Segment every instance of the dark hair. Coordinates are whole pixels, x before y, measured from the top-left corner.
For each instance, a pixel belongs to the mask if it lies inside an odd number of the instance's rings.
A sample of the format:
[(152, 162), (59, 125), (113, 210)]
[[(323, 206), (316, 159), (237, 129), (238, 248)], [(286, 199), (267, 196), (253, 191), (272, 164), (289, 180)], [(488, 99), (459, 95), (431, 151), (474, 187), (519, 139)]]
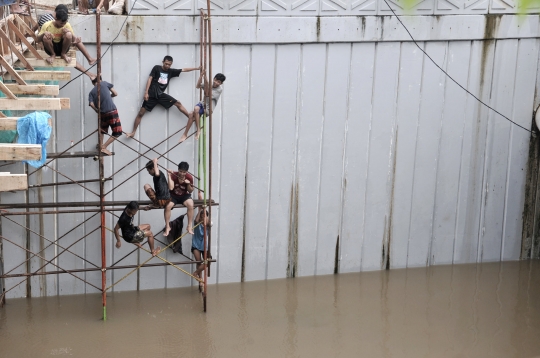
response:
[(183, 161), (178, 164), (178, 170), (182, 170), (187, 171), (189, 170), (189, 165), (188, 163)]
[[(91, 84), (96, 84), (97, 80), (97, 76), (91, 81), (93, 83)], [(102, 81), (102, 76), (100, 76), (100, 80)]]
[(173, 58), (169, 55), (166, 55), (163, 60), (163, 62), (168, 61), (169, 61), (173, 62)]
[(68, 15), (67, 11), (63, 9), (60, 9), (55, 12), (56, 21), (57, 20), (64, 22), (68, 20)]
[(138, 210), (139, 206), (139, 205), (137, 201), (131, 201), (126, 207), (126, 209), (137, 210)]
[(217, 73), (214, 77), (216, 79), (222, 82), (222, 83), (226, 80), (226, 76), (221, 73)]
[(58, 4), (60, 5), (57, 5), (54, 11), (57, 12), (55, 11), (63, 10), (67, 12), (65, 13), (68, 13), (68, 9), (66, 5), (62, 4)]
[(145, 167), (147, 169), (153, 169), (154, 167), (154, 163), (151, 159), (150, 161), (148, 161)]

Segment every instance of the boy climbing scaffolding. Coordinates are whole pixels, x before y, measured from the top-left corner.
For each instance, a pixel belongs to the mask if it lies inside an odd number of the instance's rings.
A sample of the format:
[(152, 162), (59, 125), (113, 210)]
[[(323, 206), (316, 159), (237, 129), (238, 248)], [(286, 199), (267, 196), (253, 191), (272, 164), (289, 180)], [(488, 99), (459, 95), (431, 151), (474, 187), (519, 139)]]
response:
[[(116, 106), (111, 98), (118, 95), (112, 84), (105, 81), (100, 81), (101, 89), (100, 91), (101, 113), (100, 135), (102, 139), (102, 144), (101, 151), (107, 155), (113, 155), (107, 148), (112, 142), (122, 134), (122, 127)], [(97, 114), (98, 111), (97, 90), (97, 77), (92, 80), (94, 87), (89, 94), (89, 104)], [(103, 142), (103, 137), (104, 133), (107, 133), (109, 126), (112, 131), (111, 138), (110, 136), (104, 144)]]
[(154, 190), (150, 184), (144, 184), (144, 190), (146, 194), (152, 202), (151, 204), (143, 208), (145, 210), (156, 208), (165, 208), (164, 213), (165, 224), (168, 225), (171, 214), (171, 209), (167, 207), (171, 200), (171, 197), (169, 191), (169, 185), (167, 181), (167, 177), (158, 169), (158, 159), (156, 158), (146, 163), (146, 168), (148, 172), (153, 178)]
[(168, 110), (173, 105), (188, 118), (189, 114), (181, 102), (166, 93), (164, 93), (170, 80), (175, 77), (179, 77), (180, 73), (200, 70), (200, 67), (194, 68), (175, 69), (171, 67), (174, 59), (168, 55), (164, 57), (162, 66), (158, 65), (154, 66), (150, 73), (146, 84), (143, 103), (138, 113), (134, 123), (133, 131), (126, 136), (133, 137), (136, 133), (138, 127), (146, 111), (151, 112), (156, 105), (159, 104)]
[(119, 232), (121, 230), (123, 239), (127, 242), (135, 245), (141, 248), (142, 247), (141, 243), (145, 237), (148, 238), (148, 242), (153, 256), (155, 256), (160, 252), (160, 247), (154, 248), (154, 237), (150, 229), (151, 228), (149, 224), (140, 224), (138, 227), (133, 225), (133, 216), (137, 213), (139, 206), (136, 201), (131, 201), (126, 207), (122, 213), (114, 229), (114, 233), (117, 241), (116, 245), (117, 249), (121, 247), (121, 242)]
[[(198, 223), (199, 225), (194, 229), (194, 233), (192, 237), (192, 244), (191, 251), (196, 261), (202, 261), (202, 254), (204, 251), (204, 234), (205, 226), (207, 231), (210, 230), (211, 222), (208, 216), (207, 210), (201, 207), (198, 212), (197, 216), (193, 224), (195, 227)], [(197, 269), (193, 272), (193, 276), (201, 278), (201, 274), (205, 267), (205, 264), (201, 263), (197, 265)], [(204, 198), (202, 194), (199, 190), (198, 197), (200, 201)], [(200, 287), (203, 283), (199, 283)]]
[[(197, 89), (203, 88), (205, 101), (204, 102), (200, 102), (194, 107), (194, 111), (189, 114), (188, 121), (185, 131), (179, 141), (181, 143), (187, 139), (188, 132), (194, 120), (196, 124), (196, 130), (195, 139), (198, 140), (200, 133), (200, 116), (204, 114), (205, 110), (208, 110), (209, 104), (208, 99), (211, 93), (212, 101), (212, 112), (215, 108), (223, 90), (222, 85), (226, 78), (222, 73), (217, 73), (214, 77), (211, 88), (204, 70), (202, 70), (196, 86)], [(202, 82), (204, 78), (204, 84)]]
[(187, 162), (181, 162), (178, 166), (178, 172), (174, 172), (168, 169), (169, 182), (168, 180), (171, 198), (171, 202), (167, 205), (165, 210), (166, 222), (166, 226), (164, 236), (168, 236), (170, 229), (170, 225), (167, 218), (170, 218), (170, 212), (175, 204), (183, 204), (187, 209), (188, 222), (187, 231), (191, 234), (193, 234), (192, 224), (194, 203), (191, 194), (194, 189), (193, 182), (193, 177), (188, 173), (189, 165)]
[[(71, 45), (76, 46), (84, 55), (87, 59), (90, 65), (96, 64), (97, 59), (90, 56), (88, 52), (82, 43), (80, 37), (76, 37), (71, 26), (68, 22), (68, 15), (66, 7), (57, 6), (54, 13), (54, 20), (46, 22), (42, 25), (39, 33), (37, 39), (38, 42), (42, 42), (46, 52), (50, 57), (46, 58), (47, 62), (52, 65), (55, 56), (59, 56), (69, 64), (72, 58), (67, 55)], [(92, 80), (96, 75), (87, 71), (80, 63), (76, 62), (75, 68), (80, 71), (87, 74)]]

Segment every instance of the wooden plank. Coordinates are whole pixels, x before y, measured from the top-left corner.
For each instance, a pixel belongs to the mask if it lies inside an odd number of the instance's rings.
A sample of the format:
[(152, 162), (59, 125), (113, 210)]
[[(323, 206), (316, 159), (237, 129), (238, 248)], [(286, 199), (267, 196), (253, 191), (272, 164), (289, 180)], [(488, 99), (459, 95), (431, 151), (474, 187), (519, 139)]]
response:
[(18, 84), (25, 85), (27, 84), (17, 71), (15, 71), (11, 65), (0, 55), (0, 65), (6, 68), (7, 71), (9, 75), (4, 76), (4, 79), (14, 79)]
[(24, 20), (23, 20), (17, 15), (16, 14), (14, 20), (21, 26), (24, 31), (32, 36), (34, 43), (37, 43), (37, 36), (33, 30), (26, 24)]
[(70, 98), (60, 98), (60, 101), (61, 109), (70, 109)]
[(20, 95), (36, 95), (55, 96), (59, 95), (59, 86), (55, 85), (30, 85), (8, 84), (4, 84), (13, 94)]
[(14, 65), (16, 67), (22, 67), (22, 66), (26, 61), (30, 66), (39, 67), (75, 67), (76, 65), (76, 59), (74, 56), (68, 64), (64, 59), (57, 57), (53, 60), (53, 64), (49, 64), (46, 60), (42, 60), (34, 58), (25, 58), (25, 61), (16, 61)]
[[(6, 117), (4, 118), (0, 118), (0, 130), (17, 130), (17, 120), (21, 117)], [(52, 117), (50, 117), (48, 122), (51, 127), (52, 127)]]
[(0, 143), (0, 160), (20, 161), (25, 160), (41, 160), (41, 145), (33, 144), (6, 144)]
[(13, 32), (18, 39), (27, 46), (27, 50), (31, 52), (37, 58), (43, 60), (44, 58), (37, 51), (15, 24), (11, 21), (7, 21), (8, 26)]
[[(62, 109), (61, 99), (55, 98), (20, 98), (18, 99), (0, 99), (0, 110), (58, 110)], [(69, 109), (69, 103), (68, 106)]]
[[(68, 71), (14, 71), (22, 80), (31, 80), (54, 81), (69, 81), (71, 78), (71, 73)], [(14, 75), (10, 72), (10, 73), (5, 75), (6, 80), (14, 79)], [(22, 83), (16, 81), (20, 84), (26, 84), (26, 82)]]
[(5, 85), (4, 83), (0, 81), (0, 91), (5, 94), (7, 98), (13, 99), (16, 100), (17, 98)]
[[(68, 56), (72, 57), (76, 57), (76, 55), (77, 51), (75, 49), (71, 48), (67, 53)], [(47, 51), (41, 50), (35, 50), (44, 58), (49, 57), (49, 55), (45, 52)], [(57, 55), (56, 58), (60, 59), (59, 55), (58, 57)], [(30, 56), (31, 54), (29, 53), (28, 55)]]
[(0, 192), (20, 190), (28, 190), (28, 182), (26, 174), (20, 174), (0, 173)]
[(8, 44), (12, 51), (24, 66), (26, 68), (29, 70), (35, 70), (32, 66), (22, 54), (19, 50), (17, 46), (10, 40), (8, 35), (1, 29), (0, 30), (0, 38), (1, 38)]

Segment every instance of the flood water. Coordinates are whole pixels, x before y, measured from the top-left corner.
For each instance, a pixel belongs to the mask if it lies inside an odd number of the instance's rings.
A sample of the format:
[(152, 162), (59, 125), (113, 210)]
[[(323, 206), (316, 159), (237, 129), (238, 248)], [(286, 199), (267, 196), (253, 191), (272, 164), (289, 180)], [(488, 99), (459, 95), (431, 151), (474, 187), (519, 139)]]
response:
[(208, 313), (202, 313), (202, 301), (197, 289), (191, 288), (115, 293), (108, 296), (108, 320), (101, 321), (101, 296), (95, 295), (24, 299), (10, 299), (5, 307), (0, 309), (0, 358), (64, 356), (87, 357), (387, 357), (529, 357), (540, 356), (540, 260), (476, 265), (462, 265), (274, 280), (209, 286)]

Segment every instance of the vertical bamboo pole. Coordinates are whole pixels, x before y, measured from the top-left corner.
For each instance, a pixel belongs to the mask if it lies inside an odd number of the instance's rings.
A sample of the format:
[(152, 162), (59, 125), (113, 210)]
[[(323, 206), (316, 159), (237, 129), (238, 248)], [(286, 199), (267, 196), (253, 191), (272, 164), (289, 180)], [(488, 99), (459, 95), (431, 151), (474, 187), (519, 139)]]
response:
[(96, 44), (97, 66), (97, 85), (98, 119), (98, 145), (99, 167), (100, 189), (100, 206), (101, 228), (101, 250), (102, 266), (101, 270), (102, 274), (102, 296), (103, 316), (103, 320), (106, 321), (106, 239), (105, 241), (106, 230), (104, 200), (104, 180), (103, 182), (104, 175), (103, 156), (101, 150), (103, 140), (101, 133), (101, 85), (100, 87), (101, 79), (101, 42), (100, 17), (102, 2), (98, 7), (96, 13)]

